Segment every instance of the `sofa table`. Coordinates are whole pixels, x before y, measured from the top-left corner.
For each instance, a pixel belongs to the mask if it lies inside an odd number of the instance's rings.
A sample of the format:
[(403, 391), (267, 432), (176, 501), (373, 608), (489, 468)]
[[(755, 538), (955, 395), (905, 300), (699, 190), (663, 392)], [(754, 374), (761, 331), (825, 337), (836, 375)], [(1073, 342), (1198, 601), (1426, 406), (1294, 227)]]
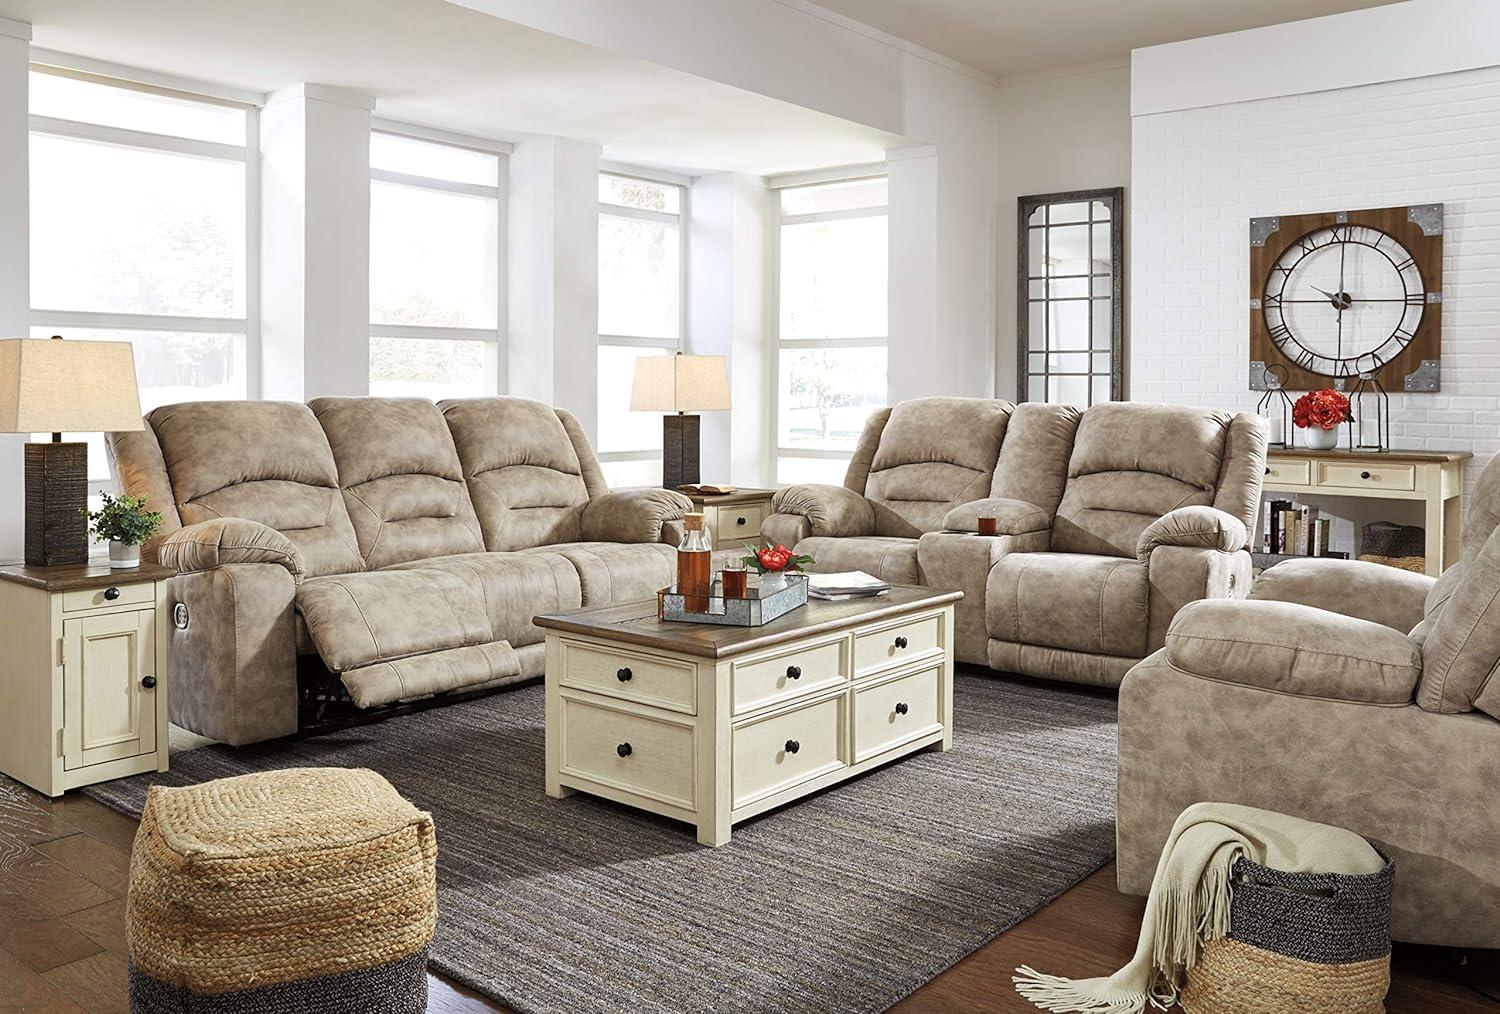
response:
[(898, 586), (882, 597), (836, 602), (814, 600), (765, 626), (748, 628), (658, 621), (654, 600), (534, 618), (546, 631), (546, 792), (557, 799), (581, 790), (696, 825), (699, 842), (716, 847), (729, 843), (733, 824), (921, 749), (947, 750), (952, 742), (953, 606), (962, 592)]
[(68, 566), (40, 567), (17, 564), (0, 565), (0, 641), (6, 648), (0, 660), (0, 770), (48, 796), (58, 796), (68, 789), (134, 774), (168, 769), (167, 581), (176, 574), (171, 568), (149, 565), (114, 571), (102, 562)]

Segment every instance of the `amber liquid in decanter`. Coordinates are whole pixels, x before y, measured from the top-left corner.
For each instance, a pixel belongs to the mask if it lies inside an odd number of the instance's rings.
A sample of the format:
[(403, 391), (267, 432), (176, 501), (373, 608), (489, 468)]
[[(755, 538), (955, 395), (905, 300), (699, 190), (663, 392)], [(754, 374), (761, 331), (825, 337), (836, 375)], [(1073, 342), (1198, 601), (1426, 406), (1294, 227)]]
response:
[(685, 533), (678, 548), (677, 563), (677, 591), (684, 596), (684, 607), (687, 612), (702, 613), (708, 612), (712, 575), (711, 570), (712, 556), (711, 545), (708, 534), (704, 528), (704, 516), (700, 513), (690, 513), (684, 516)]

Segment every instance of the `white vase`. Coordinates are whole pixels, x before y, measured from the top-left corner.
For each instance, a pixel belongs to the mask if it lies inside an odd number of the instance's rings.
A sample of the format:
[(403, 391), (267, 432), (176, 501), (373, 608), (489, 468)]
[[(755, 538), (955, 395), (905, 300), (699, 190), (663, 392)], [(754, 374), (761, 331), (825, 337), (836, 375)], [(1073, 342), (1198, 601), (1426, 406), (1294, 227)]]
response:
[(1302, 429), (1304, 443), (1307, 448), (1313, 450), (1330, 450), (1337, 447), (1339, 440), (1339, 428), (1325, 429), (1316, 426), (1303, 427)]
[(109, 543), (109, 560), (111, 569), (127, 569), (140, 567), (140, 545), (129, 545), (112, 539)]
[(777, 591), (786, 587), (787, 581), (785, 572), (779, 571), (767, 571), (762, 574), (760, 580), (760, 587), (762, 591), (767, 593)]

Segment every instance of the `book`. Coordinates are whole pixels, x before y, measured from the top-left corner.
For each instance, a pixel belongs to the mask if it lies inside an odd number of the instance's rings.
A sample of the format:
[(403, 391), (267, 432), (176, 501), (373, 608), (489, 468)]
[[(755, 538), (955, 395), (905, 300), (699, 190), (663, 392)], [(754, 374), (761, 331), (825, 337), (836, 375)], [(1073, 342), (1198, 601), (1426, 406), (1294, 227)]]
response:
[(678, 486), (678, 490), (686, 494), (707, 495), (720, 495), (731, 494), (737, 491), (737, 487), (731, 484), (687, 484)]
[(826, 600), (837, 600), (878, 595), (890, 591), (890, 584), (861, 571), (809, 574), (808, 596)]

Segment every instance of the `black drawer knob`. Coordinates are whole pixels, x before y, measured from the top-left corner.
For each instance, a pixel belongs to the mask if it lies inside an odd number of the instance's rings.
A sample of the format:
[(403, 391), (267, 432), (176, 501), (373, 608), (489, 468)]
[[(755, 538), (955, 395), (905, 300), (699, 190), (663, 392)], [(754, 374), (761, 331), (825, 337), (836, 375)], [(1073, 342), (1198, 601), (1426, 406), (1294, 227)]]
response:
[(1264, 469), (1265, 474), (1267, 475), (1271, 474), (1272, 469), (1268, 466)]
[(1359, 474), (1361, 478), (1367, 480), (1371, 478), (1371, 473), (1368, 471), (1363, 471)]
[(909, 711), (909, 707), (907, 703), (903, 702), (898, 702), (895, 706), (895, 712), (899, 715), (906, 715)]
[(155, 688), (157, 684), (157, 678), (153, 675), (146, 675), (141, 680), (141, 686), (145, 689), (150, 690)]
[(633, 677), (632, 670), (628, 667), (623, 667), (618, 669), (616, 674), (617, 678), (620, 682), (629, 682)]
[(110, 587), (105, 590), (102, 597), (107, 601), (113, 601), (119, 598), (121, 594), (119, 587)]
[(616, 749), (617, 755), (622, 758), (630, 757), (633, 752), (631, 744), (627, 742), (618, 745)]
[(787, 678), (793, 680), (799, 679), (802, 674), (800, 667), (795, 665), (787, 666), (786, 675)]
[(736, 525), (742, 526), (747, 525), (747, 518), (742, 516), (737, 518)]
[(795, 754), (799, 752), (800, 748), (800, 742), (794, 739), (788, 739), (784, 746), (786, 753)]
[(908, 645), (908, 641), (906, 637), (902, 636), (897, 636), (894, 640), (894, 644), (897, 649), (905, 649)]

